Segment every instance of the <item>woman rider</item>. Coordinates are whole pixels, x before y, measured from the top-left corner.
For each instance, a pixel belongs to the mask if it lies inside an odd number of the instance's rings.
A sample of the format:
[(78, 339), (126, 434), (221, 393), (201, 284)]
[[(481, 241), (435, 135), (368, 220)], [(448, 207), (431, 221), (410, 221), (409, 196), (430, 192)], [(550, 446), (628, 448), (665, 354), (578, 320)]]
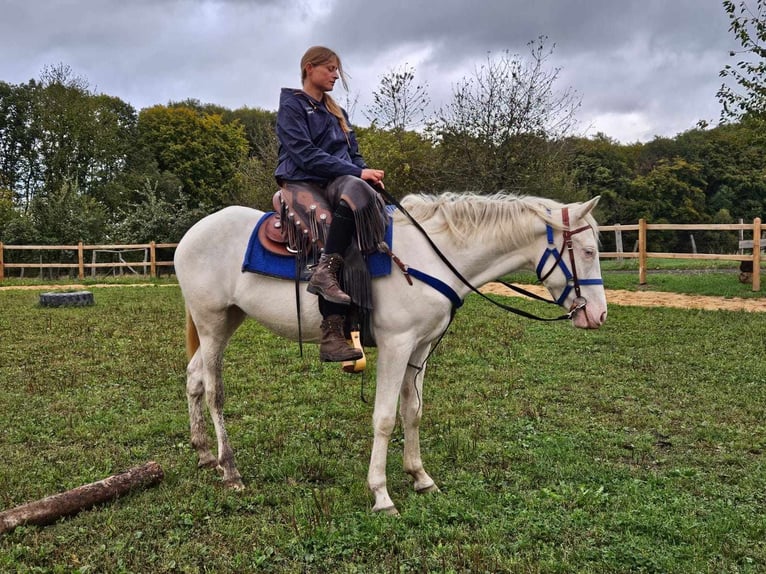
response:
[(344, 325), (351, 298), (339, 285), (338, 274), (343, 266), (346, 251), (354, 240), (362, 253), (374, 251), (383, 239), (386, 221), (383, 202), (371, 185), (382, 186), (383, 170), (369, 168), (360, 154), (355, 136), (346, 113), (329, 94), (339, 77), (347, 90), (347, 85), (340, 58), (329, 48), (317, 46), (308, 49), (301, 60), (302, 89), (282, 88), (276, 128), (279, 145), (278, 165), (274, 173), (280, 188), (283, 214), (296, 215), (298, 232), (293, 220), (283, 221), (285, 232), (300, 237), (301, 229), (321, 227), (314, 221), (301, 221), (299, 203), (312, 203), (310, 217), (315, 217), (316, 203), (324, 204), (332, 214), (332, 221), (324, 237), (319, 233), (324, 250), (307, 286), (308, 292), (319, 295), (319, 309), (323, 319), (321, 326), (320, 359), (324, 361), (344, 361), (361, 359), (362, 353), (348, 344), (344, 334)]

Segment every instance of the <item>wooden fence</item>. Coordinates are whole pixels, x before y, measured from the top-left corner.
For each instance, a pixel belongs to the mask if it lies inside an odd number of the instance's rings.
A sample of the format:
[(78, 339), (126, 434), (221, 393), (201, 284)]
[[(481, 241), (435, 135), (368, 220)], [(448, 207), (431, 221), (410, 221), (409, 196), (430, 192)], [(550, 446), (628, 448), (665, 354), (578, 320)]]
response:
[[(649, 224), (642, 218), (637, 224), (604, 226), (599, 227), (600, 233), (615, 232), (617, 251), (600, 253), (601, 258), (637, 258), (639, 263), (639, 284), (646, 284), (647, 262), (649, 258), (726, 260), (741, 261), (752, 261), (753, 270), (752, 283), (752, 291), (760, 291), (762, 251), (766, 246), (762, 237), (763, 230), (760, 218), (755, 218), (752, 223), (726, 224)], [(175, 248), (178, 243), (159, 243), (151, 242), (147, 244), (113, 245), (58, 245), (40, 246), (4, 245), (0, 242), (0, 281), (5, 279), (5, 269), (21, 269), (30, 268), (42, 270), (46, 268), (76, 268), (80, 280), (85, 278), (87, 269), (93, 274), (97, 268), (110, 268), (117, 269), (137, 267), (144, 267), (144, 275), (148, 267), (150, 277), (156, 277), (158, 268), (174, 266), (172, 261), (158, 261), (156, 250), (162, 248)], [(752, 233), (752, 240), (741, 240), (739, 254), (678, 253), (647, 252), (647, 234), (651, 231), (670, 231), (739, 231), (741, 235), (745, 233)], [(4, 263), (6, 251), (52, 251), (73, 251), (77, 253), (77, 263)], [(621, 233), (631, 231), (638, 231), (637, 245), (635, 250), (627, 252), (621, 248)], [(144, 250), (144, 260), (139, 262), (127, 262), (121, 257), (121, 253), (134, 250)], [(102, 251), (119, 253), (119, 261), (96, 263), (96, 253)], [(91, 262), (86, 262), (85, 251), (91, 252)]]
[[(646, 284), (647, 262), (648, 258), (673, 259), (696, 259), (719, 260), (752, 261), (753, 274), (752, 279), (752, 291), (760, 291), (761, 267), (762, 251), (766, 248), (762, 236), (763, 232), (761, 218), (755, 218), (752, 223), (726, 224), (648, 224), (645, 219), (641, 219), (638, 224), (624, 225), (600, 226), (598, 230), (602, 233), (610, 231), (614, 232), (617, 239), (618, 252), (600, 252), (600, 258), (637, 258), (639, 263), (639, 284)], [(752, 232), (752, 240), (743, 240), (739, 241), (740, 253), (734, 254), (682, 253), (648, 252), (647, 247), (647, 235), (649, 231), (696, 231), (737, 231), (741, 233)], [(626, 252), (619, 248), (621, 244), (621, 233), (628, 231), (638, 231), (638, 238), (636, 250), (631, 252)], [(751, 253), (744, 253), (745, 250), (751, 250)]]
[[(158, 268), (163, 267), (173, 267), (173, 261), (157, 261), (157, 249), (168, 248), (175, 248), (177, 243), (120, 244), (86, 245), (80, 242), (76, 245), (5, 245), (0, 242), (0, 281), (4, 279), (6, 269), (40, 269), (41, 273), (43, 269), (77, 269), (78, 279), (85, 279), (87, 268), (93, 275), (98, 268), (108, 268), (121, 270), (126, 268), (141, 267), (144, 275), (156, 277)], [(5, 253), (12, 251), (70, 251), (76, 253), (76, 262), (72, 263), (53, 262), (19, 263), (5, 262)], [(127, 252), (140, 250), (144, 252), (144, 257), (142, 261), (127, 261), (121, 256)], [(102, 262), (97, 262), (96, 257), (99, 252), (106, 252), (117, 255), (118, 261)], [(85, 251), (91, 254), (91, 262), (86, 262)]]

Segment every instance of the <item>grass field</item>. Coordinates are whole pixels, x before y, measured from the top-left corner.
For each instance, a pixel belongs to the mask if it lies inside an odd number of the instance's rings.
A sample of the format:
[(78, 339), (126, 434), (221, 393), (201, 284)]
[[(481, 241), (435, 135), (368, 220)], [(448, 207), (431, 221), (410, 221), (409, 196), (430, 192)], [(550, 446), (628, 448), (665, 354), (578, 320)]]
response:
[[(40, 308), (34, 291), (0, 291), (0, 510), (102, 478), (153, 459), (166, 471), (162, 484), (45, 527), (21, 527), (0, 538), (0, 572), (766, 572), (766, 331), (763, 314), (611, 306), (608, 324), (593, 333), (515, 318), (471, 296), (431, 361), (425, 387), (422, 444), (426, 466), (443, 493), (418, 497), (401, 469), (402, 435), (397, 427), (389, 459), (389, 488), (402, 515), (398, 518), (371, 514), (365, 480), (370, 447), (374, 360), (364, 377), (343, 374), (337, 365), (320, 364), (312, 345), (300, 359), (297, 345), (274, 338), (250, 321), (238, 332), (226, 354), (227, 423), (247, 490), (241, 494), (221, 489), (217, 474), (198, 470), (188, 437), (184, 389), (183, 306), (177, 286), (92, 288), (97, 305), (86, 308)], [(514, 299), (512, 304), (537, 312), (547, 312), (537, 304)]]

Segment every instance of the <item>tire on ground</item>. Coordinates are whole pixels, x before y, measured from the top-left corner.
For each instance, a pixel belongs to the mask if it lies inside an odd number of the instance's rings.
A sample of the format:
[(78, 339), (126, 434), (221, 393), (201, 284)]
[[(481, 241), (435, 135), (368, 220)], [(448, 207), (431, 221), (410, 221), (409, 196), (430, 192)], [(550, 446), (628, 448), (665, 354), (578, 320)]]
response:
[(39, 302), (41, 306), (48, 307), (73, 306), (87, 306), (95, 304), (92, 292), (86, 291), (78, 291), (76, 292), (55, 292), (41, 293), (39, 297)]

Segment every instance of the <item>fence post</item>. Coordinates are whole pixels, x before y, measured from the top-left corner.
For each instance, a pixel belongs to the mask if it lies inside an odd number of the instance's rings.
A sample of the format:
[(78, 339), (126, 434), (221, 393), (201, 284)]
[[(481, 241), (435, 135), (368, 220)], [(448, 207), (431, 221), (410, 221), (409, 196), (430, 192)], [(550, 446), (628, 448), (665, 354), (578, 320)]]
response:
[(761, 263), (761, 239), (762, 231), (761, 218), (756, 217), (753, 222), (753, 264), (752, 287), (752, 291), (760, 291)]
[[(616, 250), (619, 254), (623, 254), (623, 243), (621, 227), (618, 222), (615, 226), (615, 244)], [(620, 255), (617, 259), (618, 262), (622, 262), (624, 258)]]
[(0, 281), (4, 280), (4, 249), (3, 244), (4, 243), (0, 242)]
[[(738, 232), (739, 236), (739, 240), (741, 243), (744, 239), (744, 229), (739, 229)], [(740, 217), (738, 221), (739, 224), (743, 224), (744, 220)], [(741, 247), (739, 253), (741, 253)]]
[(78, 279), (84, 279), (85, 275), (84, 274), (84, 255), (83, 244), (81, 240), (78, 244)]
[(150, 276), (155, 279), (156, 276), (156, 242), (151, 240), (150, 245)]
[(647, 265), (647, 234), (646, 219), (639, 219), (638, 239), (639, 257), (639, 285), (646, 285)]

